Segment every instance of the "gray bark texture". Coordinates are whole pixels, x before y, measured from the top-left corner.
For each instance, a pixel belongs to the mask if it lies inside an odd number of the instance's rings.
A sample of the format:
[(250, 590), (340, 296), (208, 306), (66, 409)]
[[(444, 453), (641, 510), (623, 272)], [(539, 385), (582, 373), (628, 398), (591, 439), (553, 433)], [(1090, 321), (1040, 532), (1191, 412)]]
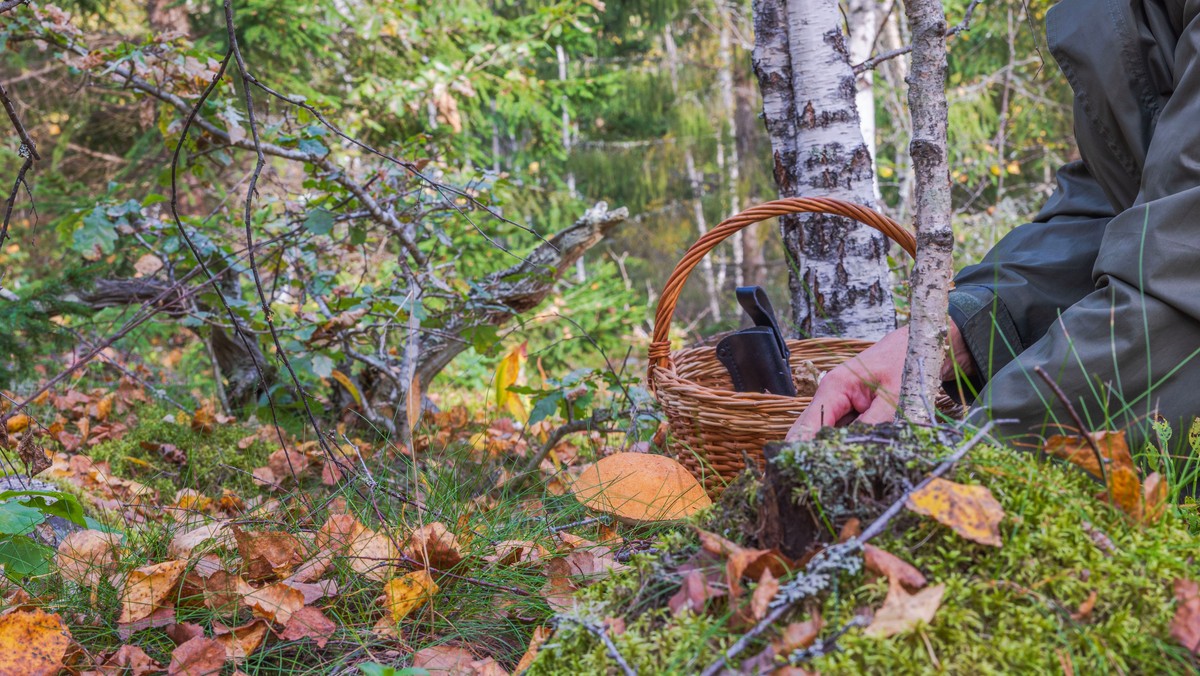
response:
[(917, 257), (911, 280), (911, 313), (909, 339), (901, 391), (900, 418), (912, 421), (929, 421), (933, 414), (931, 406), (940, 388), (940, 367), (946, 351), (947, 335), (946, 312), (951, 272), (953, 237), (951, 226), (951, 187), (947, 158), (947, 105), (945, 93), (947, 62), (945, 40), (946, 18), (939, 0), (907, 0), (905, 4), (913, 45), (908, 97), (912, 120), (910, 151), (915, 177), (915, 209)]
[[(831, 0), (754, 0), (755, 45), (752, 59), (763, 97), (765, 125), (772, 142), (775, 178), (781, 197), (812, 196), (835, 197), (874, 207), (873, 162), (862, 135), (855, 100), (857, 91), (836, 3)], [(797, 330), (802, 337), (841, 336), (878, 339), (896, 327), (886, 260), (888, 240), (873, 229), (846, 218), (815, 214), (781, 219), (781, 228), (790, 259), (792, 308)]]

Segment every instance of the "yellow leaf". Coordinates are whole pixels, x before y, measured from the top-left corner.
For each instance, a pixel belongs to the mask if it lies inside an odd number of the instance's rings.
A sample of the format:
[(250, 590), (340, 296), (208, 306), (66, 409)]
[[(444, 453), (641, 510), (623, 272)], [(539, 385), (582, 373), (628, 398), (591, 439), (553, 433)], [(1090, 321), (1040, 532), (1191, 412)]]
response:
[(999, 164), (992, 164), (989, 168), (989, 172), (994, 176), (999, 177), (1003, 171)]
[(1006, 165), (1005, 170), (1008, 174), (1013, 175), (1018, 175), (1021, 171), (1019, 162), (1015, 161), (1011, 161)]
[(497, 406), (502, 409), (506, 409), (515, 417), (519, 419), (526, 418), (524, 406), (520, 396), (516, 393), (510, 391), (509, 387), (517, 384), (523, 364), (526, 360), (527, 342), (516, 347), (506, 356), (501, 360), (495, 375)]
[(393, 623), (399, 622), (437, 593), (439, 588), (427, 570), (418, 570), (388, 581), (384, 588), (384, 604)]
[(362, 402), (362, 395), (358, 389), (346, 374), (338, 370), (334, 370), (330, 376), (345, 388), (350, 393), (356, 404), (361, 406)]
[(187, 565), (186, 560), (172, 560), (139, 568), (131, 572), (127, 578), (121, 599), (121, 611), (118, 623), (129, 623), (146, 618), (159, 608), (168, 605), (167, 601), (176, 587)]
[(421, 385), (419, 379), (414, 376), (408, 391), (406, 399), (406, 411), (410, 431), (417, 428), (420, 419), (422, 408), (422, 398)]
[(908, 594), (899, 582), (893, 580), (890, 584), (888, 594), (882, 607), (876, 612), (871, 624), (864, 630), (866, 635), (881, 638), (886, 638), (913, 628), (920, 622), (930, 623), (940, 605), (945, 589), (945, 584), (933, 585), (915, 594)]
[(28, 610), (19, 610), (0, 617), (0, 675), (52, 676), (63, 670), (63, 658), (72, 637), (60, 615), (47, 613), (39, 608)]
[(6, 429), (8, 433), (13, 434), (24, 431), (29, 425), (31, 420), (29, 416), (24, 414), (17, 414), (8, 419), (6, 423)]
[(669, 521), (682, 519), (711, 504), (709, 497), (697, 480), (678, 462), (666, 456), (628, 452), (611, 455), (584, 469), (571, 487), (576, 499), (589, 508), (635, 522)]
[(982, 486), (957, 484), (940, 478), (934, 478), (924, 487), (910, 494), (906, 502), (906, 507), (913, 512), (929, 516), (949, 527), (964, 538), (983, 544), (1000, 547), (1002, 543), (998, 526), (1004, 515), (1002, 508), (987, 488)]

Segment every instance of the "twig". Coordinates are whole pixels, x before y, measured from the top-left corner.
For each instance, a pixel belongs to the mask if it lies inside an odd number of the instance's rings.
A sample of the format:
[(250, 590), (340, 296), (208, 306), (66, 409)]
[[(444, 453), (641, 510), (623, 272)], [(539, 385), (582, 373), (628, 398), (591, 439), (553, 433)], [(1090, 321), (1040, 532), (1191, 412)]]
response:
[[(935, 468), (918, 484), (898, 499), (866, 529), (857, 538), (853, 538), (844, 543), (832, 546), (816, 557), (806, 566), (806, 571), (812, 569), (815, 563), (829, 557), (828, 554), (839, 550), (848, 550), (857, 549), (869, 540), (880, 534), (903, 508), (910, 495), (925, 487), (935, 478), (939, 477), (951, 468), (975, 446), (986, 437), (997, 421), (989, 421), (978, 431), (976, 435), (962, 445)], [(719, 673), (726, 663), (742, 652), (752, 640), (771, 626), (794, 607), (801, 599), (797, 598), (778, 605), (756, 625), (731, 646), (727, 652), (711, 664), (702, 672), (700, 676), (714, 676)]]
[(637, 676), (637, 671), (624, 659), (611, 639), (603, 627), (582, 619), (566, 616), (561, 616), (559, 621), (568, 621), (577, 624), (596, 636), (604, 643), (608, 655), (615, 660), (626, 676)]
[(1074, 421), (1081, 436), (1085, 438), (1094, 454), (1100, 473), (1100, 477), (1105, 486), (1108, 486), (1107, 473), (1105, 467), (1106, 461), (1096, 441), (1088, 432), (1081, 418), (1062, 389), (1058, 385), (1041, 366), (1035, 366), (1034, 371), (1048, 386), (1064, 406)]
[(0, 3), (0, 13), (6, 12), (22, 4), (26, 4), (29, 0), (5, 0)]
[[(873, 69), (881, 63), (912, 52), (914, 46), (910, 44), (875, 56), (853, 67), (853, 72), (857, 75), (868, 70)], [(945, 37), (949, 38), (959, 33), (969, 31), (973, 13), (977, 7), (984, 0), (972, 0), (965, 11), (962, 21), (946, 31)]]
[(585, 419), (569, 422), (560, 426), (552, 432), (547, 440), (529, 460), (519, 475), (509, 482), (509, 486), (520, 486), (530, 475), (535, 474), (542, 462), (550, 452), (562, 439), (571, 434), (592, 429), (596, 426), (617, 418), (621, 418), (630, 413), (628, 410), (614, 413), (606, 409), (602, 409), (593, 412), (591, 416)]
[[(0, 247), (6, 239), (12, 212), (21, 186), (24, 185), (32, 201), (32, 195), (26, 180), (26, 174), (32, 168), (34, 161), (40, 161), (41, 157), (37, 151), (35, 143), (22, 123), (19, 117), (14, 104), (4, 86), (0, 82), (0, 100), (11, 123), (21, 141), (18, 153), (24, 160), (5, 205), (3, 221), (0, 225)], [(0, 13), (9, 10), (21, 2), (12, 3), (11, 0), (0, 5)]]

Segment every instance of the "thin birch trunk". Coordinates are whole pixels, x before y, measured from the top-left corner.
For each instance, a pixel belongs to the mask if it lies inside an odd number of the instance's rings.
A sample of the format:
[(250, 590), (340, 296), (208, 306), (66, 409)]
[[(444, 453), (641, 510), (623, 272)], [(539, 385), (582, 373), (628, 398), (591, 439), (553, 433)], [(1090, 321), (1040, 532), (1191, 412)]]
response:
[(909, 83), (909, 106), (912, 118), (912, 137), (910, 149), (915, 176), (915, 211), (917, 256), (911, 280), (911, 314), (908, 346), (901, 389), (899, 419), (928, 422), (933, 415), (932, 404), (938, 392), (940, 368), (946, 351), (947, 335), (946, 314), (953, 242), (951, 226), (951, 191), (947, 155), (947, 104), (945, 92), (947, 61), (945, 41), (946, 18), (939, 0), (906, 0), (905, 4), (914, 45)]
[[(861, 133), (855, 101), (855, 77), (850, 66), (837, 5), (833, 0), (754, 0), (755, 34), (754, 67), (763, 96), (765, 121), (774, 152), (775, 179), (781, 196), (828, 196), (874, 206), (872, 159)], [(793, 313), (801, 336), (848, 336), (877, 339), (895, 328), (895, 319), (886, 260), (888, 245), (883, 235), (850, 219), (825, 215), (781, 218), (781, 227), (792, 266), (790, 281)]]
[[(847, 42), (850, 55), (850, 63), (855, 64), (862, 63), (871, 57), (872, 48), (876, 40), (876, 30), (878, 22), (877, 0), (850, 0), (847, 4), (847, 22), (852, 29)], [(855, 102), (859, 115), (861, 132), (871, 157), (876, 158), (876, 128), (875, 99), (873, 87), (873, 71), (869, 69), (859, 75), (856, 82), (857, 92)], [(873, 195), (878, 202), (881, 198), (877, 178), (872, 181)]]
[[(728, 185), (729, 216), (741, 211), (739, 195), (740, 171), (740, 160), (737, 144), (737, 125), (733, 70), (732, 29), (733, 18), (725, 0), (717, 0), (719, 19), (718, 59), (719, 63), (718, 79), (721, 92), (723, 121), (718, 132), (719, 147), (724, 156), (725, 141), (727, 137), (730, 150), (728, 156), (722, 158), (725, 162), (724, 175)], [(744, 231), (739, 231), (730, 238), (735, 282), (737, 286), (745, 286), (744, 245)]]
[[(691, 186), (693, 195), (692, 199), (694, 219), (699, 236), (703, 237), (708, 231), (703, 206), (703, 180), (696, 167), (692, 151), (690, 147), (685, 151), (685, 166)], [(721, 303), (717, 293), (719, 289), (711, 256), (705, 256), (701, 261), (701, 268), (709, 301), (709, 311), (714, 321), (720, 321), (722, 317), (721, 312)]]

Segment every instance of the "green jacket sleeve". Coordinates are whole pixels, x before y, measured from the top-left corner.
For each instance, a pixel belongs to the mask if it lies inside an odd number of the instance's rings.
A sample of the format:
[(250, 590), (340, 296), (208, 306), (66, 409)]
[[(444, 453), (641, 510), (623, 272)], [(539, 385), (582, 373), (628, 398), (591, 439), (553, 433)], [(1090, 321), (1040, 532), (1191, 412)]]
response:
[[(1043, 368), (1057, 381), (1090, 428), (1132, 428), (1136, 438), (1148, 433), (1149, 421), (1161, 415), (1178, 430), (1200, 412), (1200, 123), (1200, 1), (1164, 3), (1177, 27), (1177, 41), (1170, 41), (1169, 79), (1156, 87), (1159, 99), (1148, 98), (1143, 90), (1104, 87), (1104, 66), (1092, 64), (1097, 82), (1082, 89), (1074, 78), (1077, 100), (1084, 94), (1091, 109), (1076, 125), (1088, 127), (1079, 144), (1093, 177), (1095, 163), (1113, 172), (1125, 158), (1084, 142), (1091, 137), (1111, 146), (1120, 143), (1137, 162), (1136, 198), (1105, 225), (1093, 268), (1094, 289), (1068, 308), (1026, 349), (997, 370), (977, 400), (972, 418), (1013, 419), (1000, 430), (1012, 434), (1049, 434), (1071, 424), (1064, 408), (1034, 373), (1035, 366)], [(1079, 48), (1079, 54), (1102, 42), (1114, 59), (1128, 56), (1093, 33)], [(1070, 48), (1060, 45), (1056, 54), (1065, 70), (1080, 71)], [(1154, 121), (1146, 147), (1138, 147), (1137, 137), (1148, 130), (1136, 120)], [(1097, 0), (1111, 9), (1120, 5), (1114, 0)], [(1076, 17), (1060, 13), (1059, 22)]]

